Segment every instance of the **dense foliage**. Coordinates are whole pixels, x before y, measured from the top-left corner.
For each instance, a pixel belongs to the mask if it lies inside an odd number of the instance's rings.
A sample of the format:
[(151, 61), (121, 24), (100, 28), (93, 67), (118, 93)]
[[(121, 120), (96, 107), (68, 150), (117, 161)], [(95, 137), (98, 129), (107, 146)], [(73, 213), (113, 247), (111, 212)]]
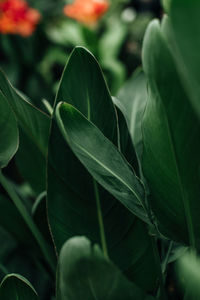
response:
[(142, 53), (142, 69), (138, 69), (112, 98), (98, 62), (91, 52), (82, 46), (75, 47), (69, 57), (57, 88), (54, 104), (45, 99), (43, 108), (13, 86), (4, 73), (0, 71), (0, 207), (0, 275), (2, 279), (0, 287), (0, 299), (12, 300), (43, 299), (70, 300), (85, 299), (115, 300), (192, 299), (200, 299), (200, 262), (198, 256), (200, 248), (200, 154), (199, 57), (200, 50), (199, 33), (200, 2), (196, 0), (172, 0), (163, 2), (167, 13), (160, 22), (156, 19), (150, 22), (144, 37)]

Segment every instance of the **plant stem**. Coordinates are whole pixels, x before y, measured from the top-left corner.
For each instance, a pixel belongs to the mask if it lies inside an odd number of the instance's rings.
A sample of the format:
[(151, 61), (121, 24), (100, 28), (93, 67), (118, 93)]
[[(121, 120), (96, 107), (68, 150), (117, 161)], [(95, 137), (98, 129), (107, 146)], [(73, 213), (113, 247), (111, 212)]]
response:
[(151, 236), (151, 241), (154, 255), (157, 271), (159, 276), (160, 290), (160, 299), (163, 300), (167, 300), (167, 298), (164, 285), (164, 280), (162, 271), (161, 266), (160, 257), (158, 251), (156, 239), (154, 236)]
[(51, 254), (50, 253), (49, 248), (44, 239), (42, 235), (33, 221), (26, 208), (18, 195), (12, 185), (4, 176), (1, 170), (0, 171), (0, 182), (7, 193), (15, 205), (28, 227), (32, 233), (40, 248), (43, 254), (45, 259), (52, 270), (54, 273), (54, 260)]
[(104, 227), (103, 220), (102, 212), (101, 207), (99, 195), (98, 186), (95, 180), (93, 178), (94, 190), (95, 196), (97, 208), (97, 212), (99, 225), (100, 231), (100, 236), (101, 240), (102, 248), (105, 258), (108, 258), (108, 254), (106, 242)]

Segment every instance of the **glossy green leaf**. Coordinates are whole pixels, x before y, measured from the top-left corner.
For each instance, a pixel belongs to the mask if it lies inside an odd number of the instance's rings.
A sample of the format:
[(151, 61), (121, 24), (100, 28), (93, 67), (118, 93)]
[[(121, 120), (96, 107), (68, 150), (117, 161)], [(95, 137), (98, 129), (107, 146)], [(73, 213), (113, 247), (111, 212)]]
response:
[(180, 242), (188, 244), (199, 249), (200, 245), (200, 239), (199, 235), (200, 225), (199, 213), (200, 207), (199, 199), (200, 189), (200, 175), (199, 171), (200, 157), (200, 142), (199, 138), (200, 124), (181, 83), (174, 61), (164, 38), (158, 21), (153, 21), (149, 26), (144, 39), (143, 60), (144, 70), (148, 79), (149, 90), (147, 106), (144, 117), (143, 124), (143, 140), (144, 144), (143, 163), (143, 168), (144, 174), (148, 182), (151, 194), (151, 206), (157, 218), (159, 227), (161, 231), (170, 238)]
[(66, 141), (79, 159), (96, 180), (115, 197), (131, 211), (131, 212), (144, 221), (149, 222), (145, 211), (143, 200), (144, 198), (144, 190), (141, 183), (118, 150), (100, 131), (77, 110), (69, 104), (65, 103), (60, 103), (57, 108), (56, 114), (58, 123), (61, 131)]
[(105, 259), (98, 245), (92, 245), (90, 241), (84, 237), (75, 237), (67, 241), (62, 248), (59, 259), (58, 278), (58, 295), (57, 300), (72, 300), (81, 299), (88, 300), (93, 299), (118, 300), (125, 299), (145, 300), (155, 299), (152, 297), (147, 295), (133, 283), (129, 282), (109, 260)]
[[(50, 226), (58, 253), (66, 240), (75, 235), (86, 235), (92, 242), (96, 242), (104, 247), (105, 253), (105, 243), (109, 256), (120, 269), (132, 280), (146, 290), (152, 290), (155, 286), (157, 278), (157, 272), (153, 255), (150, 237), (144, 224), (131, 213), (117, 200), (108, 192), (104, 188), (97, 184), (89, 173), (77, 158), (65, 141), (54, 119), (53, 118), (52, 124), (49, 148), (48, 160), (48, 188), (47, 192), (48, 202), (48, 213)], [(116, 116), (113, 104), (105, 83), (103, 79), (99, 65), (91, 54), (86, 50), (82, 48), (76, 48), (73, 52), (64, 72), (61, 82), (56, 102), (60, 99), (72, 99), (78, 109), (82, 110), (87, 118), (90, 118), (114, 144), (118, 144), (117, 135), (117, 125)], [(83, 81), (78, 90), (75, 84)], [(91, 110), (84, 109), (90, 103)], [(150, 270), (154, 270), (153, 274), (150, 277)], [(83, 95), (87, 94), (91, 96), (88, 98)], [(67, 84), (66, 95), (64, 89)], [(131, 254), (127, 256), (127, 248), (129, 252)], [(93, 74), (92, 79), (90, 74)], [(70, 83), (72, 79), (72, 86)]]
[(0, 91), (0, 137), (1, 141), (0, 146), (0, 168), (2, 168), (6, 166), (16, 152), (18, 148), (19, 139), (18, 134), (18, 130), (17, 125), (14, 114), (7, 101), (3, 94)]
[(14, 113), (19, 127), (20, 133), (20, 144), (18, 154), (18, 164), (21, 172), (24, 177), (31, 185), (37, 193), (43, 191), (45, 188), (45, 175), (47, 147), (49, 131), (50, 122), (50, 118), (31, 104), (23, 97), (21, 93), (17, 92), (12, 86), (6, 78), (2, 71), (0, 71), (0, 90), (2, 94), (8, 102)]
[(183, 80), (183, 86), (186, 91), (196, 110), (200, 117), (200, 67), (199, 69), (200, 61), (200, 39), (198, 38), (200, 34), (200, 4), (199, 0), (171, 0), (171, 8), (170, 12), (173, 32), (176, 49), (174, 49), (174, 53), (176, 57), (178, 64), (178, 68), (181, 76)]
[(3, 280), (0, 286), (0, 299), (9, 300), (37, 300), (39, 299), (36, 292), (29, 282), (23, 277), (17, 274), (8, 274)]

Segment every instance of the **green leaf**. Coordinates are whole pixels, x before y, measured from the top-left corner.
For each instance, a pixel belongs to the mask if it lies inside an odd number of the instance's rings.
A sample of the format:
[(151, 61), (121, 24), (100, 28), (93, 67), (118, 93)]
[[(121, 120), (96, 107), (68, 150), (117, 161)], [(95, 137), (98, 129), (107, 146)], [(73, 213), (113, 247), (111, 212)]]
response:
[(75, 237), (67, 241), (62, 248), (59, 259), (58, 278), (58, 300), (71, 300), (82, 299), (86, 300), (93, 299), (117, 300), (126, 299), (145, 300), (155, 299), (152, 297), (147, 295), (133, 283), (129, 282), (112, 263), (111, 261), (105, 259), (98, 245), (92, 245), (88, 239), (84, 237)]
[(37, 300), (39, 299), (36, 292), (30, 283), (25, 278), (20, 275), (16, 274), (8, 274), (3, 280), (0, 286), (0, 299), (11, 300)]
[(56, 111), (57, 121), (61, 131), (66, 141), (79, 159), (96, 180), (135, 215), (143, 220), (143, 221), (148, 222), (143, 202), (144, 196), (144, 190), (141, 183), (118, 150), (100, 131), (77, 110), (69, 104), (65, 103), (60, 103), (58, 106)]
[[(157, 278), (157, 272), (149, 235), (145, 225), (130, 212), (116, 199), (108, 192), (96, 182), (74, 154), (63, 138), (58, 127), (54, 116), (52, 123), (49, 148), (48, 160), (48, 188), (47, 192), (48, 204), (48, 213), (51, 230), (58, 253), (65, 241), (71, 237), (77, 235), (86, 235), (92, 241), (102, 245), (105, 255), (107, 250), (109, 256), (114, 262), (130, 279), (135, 281), (140, 286), (146, 290), (150, 290), (154, 289)], [(100, 68), (93, 56), (86, 50), (82, 48), (76, 48), (73, 52), (64, 72), (61, 82), (56, 102), (60, 99), (72, 99), (78, 109), (82, 109), (86, 117), (91, 116), (92, 120), (114, 144), (118, 144), (117, 137), (117, 124), (115, 111), (110, 95), (104, 82)], [(88, 103), (88, 98), (91, 109), (89, 115), (87, 109), (84, 110)], [(80, 85), (77, 89), (77, 83), (84, 81)], [(85, 97), (86, 93), (91, 96), (89, 98)], [(153, 274), (150, 275), (150, 270), (154, 270)], [(64, 89), (67, 85), (66, 95)], [(93, 74), (91, 79), (89, 74)], [(127, 256), (127, 248), (129, 252)]]
[[(57, 249), (59, 251), (66, 239), (74, 235), (81, 234), (89, 234), (91, 240), (98, 240), (99, 236), (99, 227), (97, 219), (97, 209), (94, 192), (95, 188), (93, 179), (66, 144), (62, 136), (55, 120), (53, 118), (51, 128), (48, 157), (48, 187), (47, 192), (49, 221)], [(112, 141), (117, 144), (117, 128), (116, 115), (112, 101), (99, 66), (92, 54), (83, 48), (77, 47), (72, 53), (64, 71), (56, 99), (55, 106), (59, 100), (68, 99), (88, 117), (93, 120)], [(105, 213), (109, 211), (113, 206), (115, 201), (109, 196), (107, 201), (104, 199)], [(99, 191), (102, 199), (107, 198), (104, 191)], [(92, 217), (88, 220), (88, 214)], [(61, 191), (58, 196), (57, 190)], [(77, 82), (79, 83), (78, 89)]]
[(138, 162), (140, 163), (142, 152), (143, 145), (142, 140), (142, 127), (141, 129), (142, 120), (147, 101), (147, 82), (144, 73), (139, 70), (137, 70), (132, 76), (124, 85), (120, 90), (117, 96), (114, 100), (115, 105), (120, 109), (125, 117), (135, 150), (138, 158)]
[(192, 252), (188, 252), (179, 259), (176, 265), (177, 273), (178, 278), (182, 286), (186, 293), (184, 299), (188, 299), (193, 300), (200, 299), (200, 260), (198, 256), (194, 253)]
[(172, 0), (170, 12), (172, 24), (172, 27), (176, 49), (174, 49), (174, 54), (178, 63), (178, 68), (183, 81), (183, 86), (186, 91), (196, 110), (200, 117), (200, 67), (199, 69), (200, 61), (200, 42), (199, 38), (200, 32), (200, 2), (197, 0)]
[[(138, 162), (135, 150), (133, 144), (127, 125), (127, 123), (124, 116), (120, 110), (116, 107), (118, 119), (119, 135), (119, 144), (118, 148), (119, 148), (121, 153), (123, 154), (128, 162), (133, 168), (137, 175), (139, 173), (138, 168)], [(112, 98), (116, 100), (113, 101), (116, 101), (117, 100), (114, 98)]]
[(85, 115), (90, 120), (112, 141), (115, 142), (117, 138), (116, 118), (114, 108), (111, 97), (104, 79), (102, 72), (98, 63), (92, 54), (87, 49), (80, 47), (76, 47), (73, 51), (63, 73), (60, 84), (55, 103), (62, 101), (66, 101), (79, 109), (81, 113)]
[(158, 220), (158, 224), (162, 233), (179, 242), (188, 244), (199, 249), (200, 245), (199, 233), (200, 227), (199, 212), (200, 208), (199, 197), (200, 189), (199, 185), (200, 179), (199, 167), (200, 163), (200, 143), (199, 139), (200, 125), (194, 110), (189, 101), (181, 82), (173, 59), (169, 49), (163, 36), (158, 21), (153, 21), (149, 26), (145, 36), (143, 50), (143, 62), (144, 70), (148, 79), (149, 90), (147, 106), (143, 121), (143, 140), (144, 144), (143, 163), (143, 168), (144, 174), (148, 182), (151, 194), (151, 206)]
[(31, 104), (23, 97), (21, 93), (17, 92), (12, 86), (6, 78), (2, 71), (0, 71), (0, 90), (2, 94), (8, 102), (14, 113), (16, 118), (20, 133), (20, 143), (18, 155), (18, 165), (22, 174), (26, 180), (30, 183), (34, 190), (38, 193), (44, 190), (46, 181), (45, 176), (46, 161), (48, 138), (49, 134), (50, 118)]
[[(38, 247), (32, 234), (19, 212), (13, 203), (8, 198), (1, 194), (0, 195), (0, 226), (6, 230), (8, 232), (14, 237), (16, 241), (23, 245), (27, 247), (28, 245), (30, 253), (31, 252), (33, 247), (35, 252)], [(8, 215), (10, 220), (12, 220), (12, 222), (8, 222)]]
[(0, 168), (1, 168), (5, 167), (17, 151), (19, 141), (17, 124), (15, 118), (14, 114), (7, 101), (3, 94), (0, 91), (0, 138), (2, 142), (0, 144)]

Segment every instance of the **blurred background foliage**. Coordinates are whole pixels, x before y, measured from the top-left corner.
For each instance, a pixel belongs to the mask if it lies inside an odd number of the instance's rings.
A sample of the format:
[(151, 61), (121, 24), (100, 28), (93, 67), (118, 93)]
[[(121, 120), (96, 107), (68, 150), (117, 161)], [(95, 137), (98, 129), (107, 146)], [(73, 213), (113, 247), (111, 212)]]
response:
[(48, 99), (49, 103), (53, 103), (57, 84), (68, 56), (71, 51), (75, 46), (79, 45), (87, 47), (96, 57), (100, 63), (109, 86), (114, 96), (124, 82), (141, 63), (141, 48), (143, 36), (147, 25), (153, 17), (160, 17), (162, 13), (161, 5), (159, 0), (110, 0), (110, 5), (108, 10), (98, 21), (94, 26), (87, 26), (64, 15), (63, 10), (64, 6), (74, 1), (70, 0), (48, 0), (50, 1), (40, 0), (36, 1), (28, 0), (29, 5), (40, 12), (41, 19), (34, 33), (28, 37), (12, 34), (0, 34), (0, 66), (6, 73), (13, 85), (30, 97), (38, 107), (42, 107), (42, 99)]

